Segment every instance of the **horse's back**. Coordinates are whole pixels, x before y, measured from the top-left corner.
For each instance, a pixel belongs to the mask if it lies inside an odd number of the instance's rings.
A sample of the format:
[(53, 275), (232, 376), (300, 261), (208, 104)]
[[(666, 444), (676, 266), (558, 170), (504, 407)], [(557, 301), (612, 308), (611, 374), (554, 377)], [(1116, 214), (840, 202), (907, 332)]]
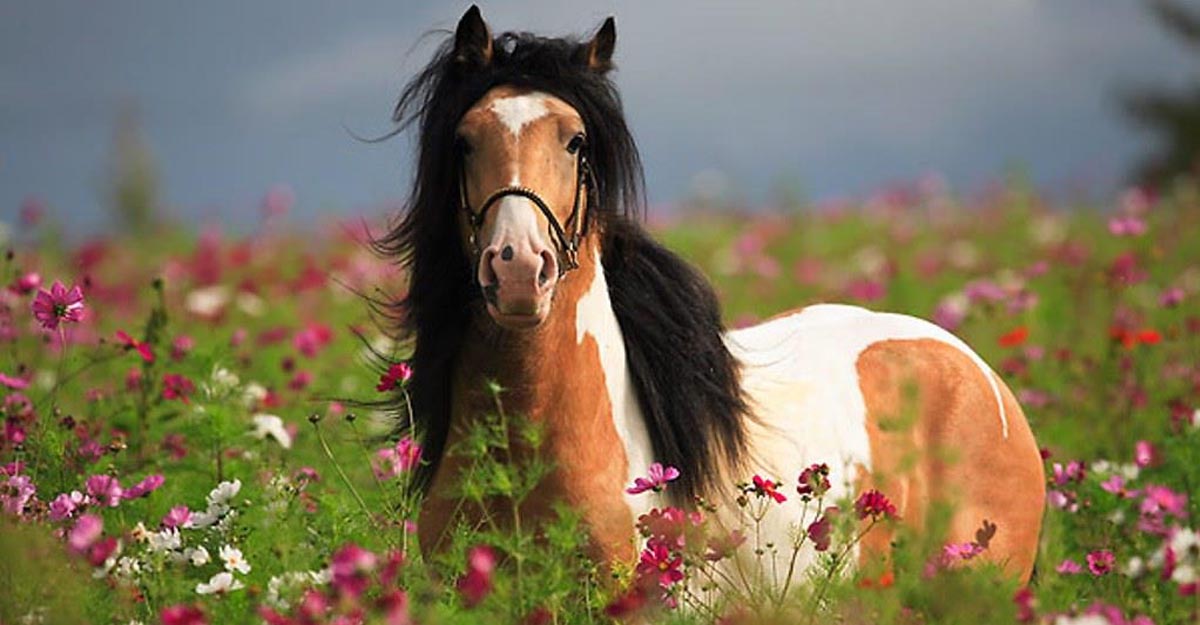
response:
[[(1042, 466), (1037, 447), (1020, 407), (1004, 384), (966, 344), (937, 325), (912, 317), (842, 305), (815, 305), (727, 335), (727, 344), (743, 365), (743, 382), (757, 420), (751, 427), (751, 468), (790, 482), (810, 463), (827, 463), (831, 469), (832, 497), (851, 496), (866, 488), (878, 488), (894, 500), (905, 523), (921, 528), (934, 501), (954, 505), (946, 542), (968, 542), (985, 519), (999, 526), (987, 555), (1023, 578), (1028, 576), (1035, 555), (1044, 497)], [(863, 544), (865, 553), (887, 550), (888, 533), (874, 532)], [(789, 519), (782, 515), (772, 521), (775, 531), (786, 532)]]

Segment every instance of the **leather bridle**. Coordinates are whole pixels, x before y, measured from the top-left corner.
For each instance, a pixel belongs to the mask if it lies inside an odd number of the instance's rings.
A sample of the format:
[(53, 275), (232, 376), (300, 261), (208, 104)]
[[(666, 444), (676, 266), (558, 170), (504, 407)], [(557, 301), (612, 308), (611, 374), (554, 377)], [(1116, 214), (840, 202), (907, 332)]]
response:
[[(542, 197), (533, 189), (523, 186), (506, 186), (491, 193), (476, 213), (471, 207), (466, 186), (465, 163), (460, 157), (459, 177), (461, 206), (470, 227), (469, 242), (473, 250), (476, 267), (482, 254), (479, 238), (488, 210), (501, 199), (507, 196), (518, 196), (530, 200), (549, 221), (549, 233), (555, 241), (558, 260), (558, 279), (562, 278), (567, 273), (578, 268), (578, 252), (582, 240), (587, 234), (590, 221), (589, 214), (595, 188), (594, 180), (585, 152), (584, 146), (580, 146), (576, 154), (576, 174), (577, 182), (570, 215), (564, 223), (560, 223), (553, 211)], [(581, 197), (587, 193), (582, 216), (580, 216)]]

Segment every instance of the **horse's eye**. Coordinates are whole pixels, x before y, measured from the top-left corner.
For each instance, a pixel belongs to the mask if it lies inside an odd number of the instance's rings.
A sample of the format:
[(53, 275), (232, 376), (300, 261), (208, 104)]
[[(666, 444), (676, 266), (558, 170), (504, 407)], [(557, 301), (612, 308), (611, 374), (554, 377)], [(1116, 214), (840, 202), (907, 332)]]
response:
[(572, 138), (566, 147), (567, 152), (570, 154), (576, 154), (583, 146), (585, 142), (585, 137), (581, 132)]

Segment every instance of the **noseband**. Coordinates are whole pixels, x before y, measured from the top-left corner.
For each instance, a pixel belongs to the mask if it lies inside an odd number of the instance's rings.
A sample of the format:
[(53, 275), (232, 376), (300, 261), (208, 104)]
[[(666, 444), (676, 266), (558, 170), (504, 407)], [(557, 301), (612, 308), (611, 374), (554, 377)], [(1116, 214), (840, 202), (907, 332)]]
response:
[[(577, 152), (576, 165), (577, 182), (571, 212), (564, 224), (560, 223), (546, 201), (533, 189), (523, 186), (506, 186), (491, 193), (476, 213), (471, 207), (467, 194), (465, 164), (461, 158), (459, 176), (461, 206), (470, 226), (470, 244), (473, 249), (476, 266), (482, 253), (479, 238), (488, 210), (505, 196), (518, 196), (530, 200), (548, 220), (550, 233), (556, 242), (559, 280), (568, 272), (578, 268), (578, 252), (582, 239), (588, 233), (589, 215), (595, 185), (583, 145)], [(580, 219), (581, 195), (587, 193), (587, 203)], [(569, 228), (572, 234), (567, 234)]]

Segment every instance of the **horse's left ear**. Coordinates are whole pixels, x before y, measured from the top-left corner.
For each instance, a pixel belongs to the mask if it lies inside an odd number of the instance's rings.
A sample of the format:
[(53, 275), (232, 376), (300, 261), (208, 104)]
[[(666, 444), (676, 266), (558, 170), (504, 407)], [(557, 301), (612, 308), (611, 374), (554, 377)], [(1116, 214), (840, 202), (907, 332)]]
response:
[(597, 72), (604, 73), (612, 69), (612, 57), (614, 50), (616, 37), (615, 24), (615, 19), (610, 16), (604, 22), (595, 35), (585, 46), (586, 54), (586, 63), (589, 69)]

